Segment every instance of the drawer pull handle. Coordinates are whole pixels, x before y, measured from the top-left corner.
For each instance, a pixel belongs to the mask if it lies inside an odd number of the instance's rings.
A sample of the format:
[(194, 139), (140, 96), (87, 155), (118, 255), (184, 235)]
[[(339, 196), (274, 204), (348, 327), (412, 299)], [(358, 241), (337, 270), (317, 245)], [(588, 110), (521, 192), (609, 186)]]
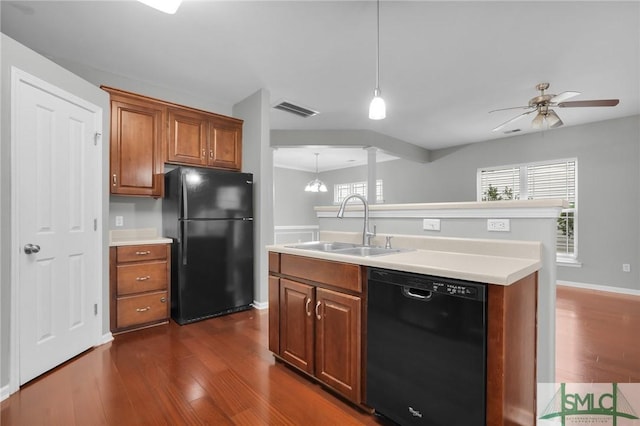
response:
[(151, 251), (136, 251), (135, 254), (138, 255), (147, 255), (151, 253)]
[(323, 319), (319, 313), (319, 308), (321, 304), (321, 303), (319, 300), (316, 304), (315, 309), (316, 318), (319, 320)]
[(166, 303), (166, 299), (167, 298), (163, 297), (160, 299), (161, 303)]
[(151, 309), (151, 308), (152, 307), (148, 306), (144, 308), (137, 308), (136, 311), (139, 312), (145, 312)]
[(311, 317), (311, 312), (309, 308), (309, 307), (311, 300), (310, 298), (307, 298), (305, 306), (305, 309), (307, 316)]
[(136, 277), (136, 281), (145, 281), (150, 279), (151, 277), (147, 275), (147, 276), (140, 277)]

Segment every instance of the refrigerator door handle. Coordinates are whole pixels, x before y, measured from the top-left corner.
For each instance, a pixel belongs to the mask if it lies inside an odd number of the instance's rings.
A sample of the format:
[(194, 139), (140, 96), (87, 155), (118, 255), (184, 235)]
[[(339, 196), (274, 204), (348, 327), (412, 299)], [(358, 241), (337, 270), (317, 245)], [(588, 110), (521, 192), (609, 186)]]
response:
[(182, 191), (183, 213), (183, 218), (189, 218), (188, 211), (188, 199), (187, 184), (186, 179), (184, 175), (181, 176)]
[(182, 264), (187, 266), (188, 262), (188, 258), (187, 254), (188, 246), (188, 222), (186, 221), (181, 221), (182, 227), (181, 246), (182, 244)]

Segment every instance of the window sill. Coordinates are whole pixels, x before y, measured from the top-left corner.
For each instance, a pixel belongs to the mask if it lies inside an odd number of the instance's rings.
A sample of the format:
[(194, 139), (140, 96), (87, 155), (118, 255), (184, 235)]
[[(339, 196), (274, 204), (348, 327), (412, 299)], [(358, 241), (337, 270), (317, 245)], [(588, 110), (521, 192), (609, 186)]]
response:
[(582, 267), (582, 263), (576, 259), (569, 258), (565, 258), (557, 257), (556, 262), (558, 266), (569, 267), (579, 268)]

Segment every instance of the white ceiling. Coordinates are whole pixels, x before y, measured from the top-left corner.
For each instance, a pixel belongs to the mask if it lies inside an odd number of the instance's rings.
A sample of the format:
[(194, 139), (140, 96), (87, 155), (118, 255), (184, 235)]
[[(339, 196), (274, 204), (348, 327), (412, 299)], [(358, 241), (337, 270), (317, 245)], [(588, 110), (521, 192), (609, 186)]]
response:
[[(272, 129), (369, 129), (431, 150), (507, 136), (490, 130), (522, 111), (487, 113), (493, 109), (525, 105), (536, 93), (534, 86), (540, 82), (551, 82), (550, 94), (571, 90), (583, 92), (572, 100), (620, 98), (619, 106), (611, 108), (564, 108), (557, 111), (566, 126), (640, 114), (640, 1), (584, 1), (382, 1), (380, 8), (381, 89), (387, 104), (387, 119), (373, 122), (366, 117), (375, 82), (375, 1), (208, 1), (186, 0), (175, 15), (165, 15), (135, 1), (1, 1), (1, 31), (55, 61), (78, 64), (161, 87), (171, 88), (200, 99), (208, 95), (223, 105), (232, 105), (262, 88), (269, 90), (273, 102), (284, 99), (321, 111), (319, 115), (306, 119), (273, 109), (270, 116)], [(503, 130), (521, 129), (520, 134), (531, 131), (528, 117)]]

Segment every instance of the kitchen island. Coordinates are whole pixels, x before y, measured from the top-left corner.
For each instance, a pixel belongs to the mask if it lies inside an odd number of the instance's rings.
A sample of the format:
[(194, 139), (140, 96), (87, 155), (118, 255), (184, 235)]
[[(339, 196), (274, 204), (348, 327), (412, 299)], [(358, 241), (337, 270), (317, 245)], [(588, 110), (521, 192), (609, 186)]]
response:
[[(541, 244), (536, 242), (420, 237), (393, 235), (394, 246), (412, 250), (381, 256), (358, 256), (296, 248), (290, 245), (268, 246), (269, 260), (270, 349), (278, 359), (304, 372), (307, 376), (365, 409), (371, 408), (366, 405), (367, 291), (367, 268), (371, 267), (487, 283), (486, 368), (486, 425), (533, 424), (535, 420), (537, 273), (541, 265)], [(325, 232), (320, 235), (323, 240), (351, 242), (358, 234)]]

